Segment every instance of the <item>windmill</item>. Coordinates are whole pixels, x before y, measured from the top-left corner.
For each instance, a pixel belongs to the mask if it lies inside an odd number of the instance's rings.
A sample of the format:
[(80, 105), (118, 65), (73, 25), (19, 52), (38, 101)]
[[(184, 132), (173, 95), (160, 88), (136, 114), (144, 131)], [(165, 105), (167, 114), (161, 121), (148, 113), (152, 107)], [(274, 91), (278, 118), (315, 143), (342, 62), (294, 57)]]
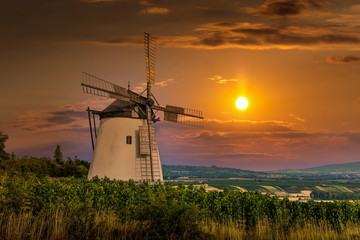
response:
[[(155, 38), (148, 33), (144, 33), (146, 75), (146, 88), (141, 94), (131, 91), (129, 85), (127, 89), (89, 74), (83, 72), (81, 85), (84, 93), (115, 99), (111, 104), (102, 111), (96, 111), (88, 108), (90, 130), (94, 152), (88, 176), (89, 179), (97, 176), (101, 178), (106, 177), (111, 179), (126, 180), (132, 179), (136, 181), (147, 181), (151, 182), (163, 180), (160, 158), (155, 135), (155, 127), (152, 125), (161, 119), (156, 115), (159, 111), (164, 113), (163, 120), (172, 122), (198, 126), (203, 118), (201, 111), (184, 108), (170, 105), (162, 106), (158, 103), (152, 92), (152, 87), (155, 83), (155, 57), (156, 43)], [(100, 115), (100, 123), (97, 133), (96, 127), (94, 114)], [(94, 146), (92, 123), (93, 121), (96, 140), (96, 144)], [(89, 117), (91, 112), (94, 118)], [(141, 95), (146, 92), (146, 96)]]

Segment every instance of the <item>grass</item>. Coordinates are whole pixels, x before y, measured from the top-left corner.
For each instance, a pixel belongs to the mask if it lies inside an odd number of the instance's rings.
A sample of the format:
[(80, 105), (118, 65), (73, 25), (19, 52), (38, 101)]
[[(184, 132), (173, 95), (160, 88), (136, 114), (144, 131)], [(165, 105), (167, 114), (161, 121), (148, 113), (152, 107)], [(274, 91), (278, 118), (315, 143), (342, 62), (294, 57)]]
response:
[(334, 185), (333, 187), (342, 192), (348, 192), (352, 193), (354, 191), (352, 191), (346, 187), (345, 187), (338, 185)]
[(253, 232), (246, 232), (244, 228), (241, 224), (232, 223), (224, 224), (213, 222), (203, 224), (203, 230), (211, 235), (216, 237), (217, 240), (238, 240), (247, 239), (266, 240), (270, 239), (279, 240), (310, 240), (353, 239), (360, 239), (360, 226), (357, 224), (348, 224), (346, 228), (343, 232), (339, 233), (335, 231), (327, 224), (322, 224), (318, 225), (314, 224), (306, 224), (303, 226), (299, 226), (289, 231), (285, 231), (272, 226), (265, 222), (260, 223), (257, 227)]
[(203, 239), (232, 240), (249, 239), (300, 240), (356, 239), (360, 239), (360, 226), (357, 224), (349, 223), (341, 233), (337, 232), (329, 225), (325, 223), (321, 224), (310, 224), (308, 223), (303, 226), (298, 226), (289, 230), (285, 230), (272, 225), (265, 221), (260, 222), (256, 228), (251, 231), (246, 231), (244, 224), (241, 222), (231, 222), (223, 223), (211, 221), (203, 221), (199, 222), (200, 230), (199, 234), (194, 235), (186, 231), (181, 235), (170, 235), (164, 236), (149, 235), (149, 227), (147, 221), (120, 221), (114, 214), (100, 211), (93, 213), (92, 215), (81, 218), (77, 218), (60, 209), (51, 212), (35, 215), (30, 213), (22, 212), (18, 214), (12, 213), (4, 213), (0, 214), (0, 239), (15, 240), (36, 240), (47, 239), (51, 240), (70, 239), (135, 239), (160, 239), (177, 240), (188, 239)]

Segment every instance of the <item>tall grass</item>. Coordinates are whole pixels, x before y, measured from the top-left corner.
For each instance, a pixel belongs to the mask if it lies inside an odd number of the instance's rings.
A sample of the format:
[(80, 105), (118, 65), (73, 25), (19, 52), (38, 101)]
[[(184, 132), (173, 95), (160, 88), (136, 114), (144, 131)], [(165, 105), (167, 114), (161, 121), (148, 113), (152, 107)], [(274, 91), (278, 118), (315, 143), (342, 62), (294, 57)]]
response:
[(57, 210), (35, 215), (31, 213), (20, 212), (22, 213), (4, 213), (0, 214), (0, 239), (17, 240), (32, 239), (36, 240), (49, 239), (53, 240), (74, 239), (147, 239), (147, 235), (146, 228), (142, 222), (135, 221), (121, 222), (112, 214), (101, 212), (97, 212), (90, 216), (81, 216), (77, 217), (62, 210)]
[(334, 230), (331, 225), (326, 223), (319, 224), (315, 224), (306, 223), (305, 225), (292, 228), (290, 231), (283, 231), (278, 228), (274, 228), (269, 222), (263, 221), (259, 223), (253, 231), (247, 231), (243, 223), (230, 221), (226, 223), (222, 223), (211, 221), (202, 221), (198, 223), (201, 231), (194, 235), (193, 233), (184, 231), (182, 235), (152, 235), (149, 227), (154, 227), (147, 221), (136, 221), (134, 220), (122, 221), (112, 213), (108, 213), (99, 211), (89, 215), (78, 218), (62, 210), (56, 210), (36, 215), (27, 212), (13, 213), (0, 213), (0, 239), (13, 240), (27, 240), (25, 239), (38, 240), (47, 239), (52, 240), (75, 239), (121, 239), (128, 240), (167, 239), (171, 240), (192, 239), (238, 240), (245, 239), (265, 240), (269, 239), (280, 240), (319, 240), (342, 239), (360, 239), (360, 225), (352, 223), (347, 224), (346, 228), (340, 233)]
[(261, 221), (252, 232), (248, 232), (242, 224), (232, 222), (228, 223), (208, 222), (203, 224), (202, 227), (203, 231), (213, 236), (218, 240), (240, 240), (244, 239), (265, 240), (310, 240), (353, 239), (360, 239), (360, 226), (354, 223), (348, 224), (344, 230), (340, 233), (332, 228), (331, 224), (326, 223), (318, 224), (307, 223), (302, 226), (297, 226), (288, 231), (284, 231), (278, 228), (274, 228), (269, 222)]

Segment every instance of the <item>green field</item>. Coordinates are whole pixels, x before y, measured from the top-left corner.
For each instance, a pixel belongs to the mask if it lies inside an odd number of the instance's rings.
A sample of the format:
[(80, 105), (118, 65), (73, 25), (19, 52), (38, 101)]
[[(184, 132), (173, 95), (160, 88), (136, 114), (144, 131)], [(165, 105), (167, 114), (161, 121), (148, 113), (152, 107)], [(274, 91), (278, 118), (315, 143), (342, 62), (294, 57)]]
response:
[(189, 179), (185, 180), (178, 180), (178, 182), (183, 182), (186, 184), (190, 184), (199, 185), (199, 183), (205, 186), (216, 188), (220, 190), (224, 190), (225, 188), (234, 189), (238, 189), (237, 186), (247, 191), (252, 191), (272, 194), (276, 195), (279, 193), (283, 193), (283, 191), (289, 195), (294, 194), (299, 194), (303, 191), (312, 191), (321, 189), (321, 190), (330, 192), (347, 193), (356, 193), (360, 194), (360, 183), (358, 180), (353, 182), (345, 181), (313, 181), (281, 179), (274, 179), (272, 180), (264, 179), (207, 179)]

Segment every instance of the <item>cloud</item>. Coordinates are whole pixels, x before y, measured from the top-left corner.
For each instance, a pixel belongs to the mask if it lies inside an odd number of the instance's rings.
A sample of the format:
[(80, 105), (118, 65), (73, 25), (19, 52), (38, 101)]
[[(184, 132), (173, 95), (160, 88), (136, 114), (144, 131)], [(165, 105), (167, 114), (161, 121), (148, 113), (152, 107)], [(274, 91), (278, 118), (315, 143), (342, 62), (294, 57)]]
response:
[(360, 20), (359, 16), (360, 12), (360, 4), (355, 4), (346, 9), (339, 13), (333, 13), (327, 21), (327, 22), (355, 27), (355, 28), (360, 26)]
[(22, 129), (27, 131), (36, 132), (51, 132), (66, 131), (79, 132), (88, 131), (88, 122), (87, 120), (88, 116), (86, 110), (87, 106), (91, 106), (92, 109), (102, 110), (113, 100), (103, 99), (97, 99), (93, 98), (95, 99), (90, 99), (88, 103), (84, 104), (75, 104), (72, 106), (62, 106), (55, 110), (45, 111), (30, 111), (19, 114), (16, 118), (12, 125), (15, 128)]
[(246, 8), (247, 12), (255, 15), (269, 17), (289, 17), (299, 15), (306, 11), (315, 9), (317, 10), (322, 8), (323, 2), (312, 0), (267, 0), (258, 8)]
[(351, 56), (350, 55), (346, 56), (330, 56), (325, 59), (325, 62), (333, 64), (345, 64), (349, 63), (358, 62), (360, 61), (360, 57), (355, 56)]
[(137, 35), (139, 36), (131, 36), (119, 37), (106, 40), (96, 41), (92, 41), (86, 42), (84, 43), (93, 44), (109, 45), (124, 46), (132, 46), (130, 45), (137, 46), (143, 46), (144, 43), (143, 36)]
[(204, 124), (206, 128), (219, 130), (230, 131), (236, 131), (259, 132), (267, 132), (271, 131), (272, 132), (276, 131), (277, 132), (292, 131), (294, 124), (289, 122), (280, 121), (272, 120), (266, 121), (244, 120), (240, 120), (236, 119), (226, 120), (214, 119), (206, 118)]
[(66, 110), (46, 111), (31, 111), (23, 113), (17, 117), (14, 123), (13, 122), (13, 127), (22, 129), (30, 131), (49, 131), (70, 130), (84, 127), (83, 124), (78, 124), (81, 122), (85, 122), (84, 119), (86, 119), (87, 115), (84, 107), (83, 111)]
[(237, 82), (240, 80), (236, 79), (225, 79), (221, 76), (217, 75), (213, 75), (215, 76), (209, 78), (209, 80), (211, 80), (215, 82), (216, 83), (220, 84), (224, 84), (233, 82)]
[(175, 79), (169, 78), (171, 79), (166, 79), (166, 80), (159, 82), (155, 82), (155, 85), (158, 86), (162, 87), (166, 86), (170, 83), (175, 81)]
[(161, 15), (166, 14), (170, 11), (169, 10), (168, 8), (156, 7), (151, 7), (147, 8), (141, 11), (141, 13), (146, 14), (159, 14)]
[[(153, 1), (93, 0), (64, 0), (61, 4), (51, 1), (39, 0), (37, 4), (40, 8), (23, 0), (17, 1), (2, 1), (0, 13), (3, 20), (0, 25), (2, 35), (0, 47), (7, 48), (18, 45), (23, 46), (27, 44), (42, 42), (42, 43), (95, 44), (114, 46), (143, 46), (143, 36), (139, 33), (144, 31), (160, 33), (164, 33), (166, 27), (166, 35), (160, 37), (159, 44), (166, 47), (196, 48), (205, 49), (239, 48), (252, 49), (269, 49), (273, 48), (284, 49), (294, 48), (301, 49), (335, 48), (342, 47), (359, 49), (359, 31), (358, 4), (347, 8), (343, 11), (336, 8), (337, 13), (312, 14), (311, 23), (308, 19), (295, 22), (281, 22), (271, 19), (265, 23), (259, 25), (253, 16), (243, 15), (244, 8), (252, 9), (254, 14), (272, 17), (287, 17), (295, 16), (321, 9), (326, 5), (326, 1), (304, 0), (267, 0), (261, 6), (253, 1), (237, 1), (233, 0), (200, 2), (185, 0), (180, 4), (170, 1), (163, 1), (161, 7), (153, 5)], [(150, 18), (146, 15), (159, 15), (163, 16)], [(205, 29), (209, 24), (213, 24), (213, 29)]]
[(360, 4), (354, 4), (356, 5), (352, 5), (350, 8), (350, 12), (355, 13), (360, 13)]
[[(143, 92), (146, 88), (147, 87), (147, 83), (142, 83), (138, 84), (132, 87), (131, 88), (132, 91), (139, 93)], [(175, 79), (170, 78), (159, 82), (155, 82), (155, 86), (163, 87), (167, 86), (171, 83), (175, 81)]]
[(302, 128), (298, 128), (296, 124), (288, 122), (278, 121), (263, 121), (206, 119), (204, 129), (188, 128), (177, 125), (172, 125), (162, 122), (157, 126), (157, 134), (160, 151), (163, 163), (174, 164), (209, 165), (214, 164), (222, 166), (259, 170), (293, 167), (297, 162), (301, 167), (308, 166), (321, 165), (322, 161), (339, 161), (338, 156), (339, 152), (344, 152), (353, 154), (360, 153), (359, 147), (360, 141), (360, 132), (343, 133), (327, 132), (313, 132)]
[(305, 122), (305, 119), (296, 115), (293, 114), (289, 114), (289, 116), (297, 120), (297, 121), (304, 122)]
[(352, 32), (350, 29), (335, 26), (323, 27), (282, 26), (281, 27), (271, 26), (266, 24), (238, 23), (236, 26), (223, 28), (216, 24), (206, 25), (199, 29), (200, 31), (205, 32), (198, 36), (198, 41), (192, 43), (193, 47), (212, 48), (242, 48), (259, 49), (278, 48), (282, 49), (297, 48), (303, 49), (324, 48), (332, 48), (336, 46), (358, 46), (360, 43), (360, 30), (355, 28)]
[[(245, 49), (335, 49), (341, 47), (349, 49), (358, 49), (360, 45), (360, 28), (345, 27), (336, 25), (310, 26), (282, 26), (270, 25), (266, 23), (253, 23), (245, 22), (231, 23), (227, 24), (223, 22), (215, 23), (205, 24), (195, 28), (196, 33), (191, 36), (159, 36), (158, 41), (158, 45), (165, 47), (212, 49), (240, 48)], [(124, 44), (124, 41), (119, 41), (120, 45)], [(111, 42), (116, 44), (116, 40)]]
[[(212, 49), (236, 48), (251, 49), (321, 49), (342, 47), (353, 49), (359, 49), (360, 39), (360, 33), (358, 13), (360, 6), (356, 5), (350, 6), (344, 10), (336, 9), (338, 13), (331, 13), (311, 15), (311, 23), (308, 18), (297, 22), (292, 21), (280, 22), (276, 19), (271, 19), (261, 24), (251, 16), (240, 14), (246, 6), (255, 14), (270, 17), (286, 17), (297, 16), (315, 10), (324, 9), (326, 1), (304, 0), (268, 0), (258, 7), (255, 2), (247, 3), (232, 0), (204, 2), (184, 1), (180, 4), (164, 1), (160, 7), (152, 5), (152, 1), (134, 1), (104, 0), (100, 1), (92, 0), (80, 1), (76, 0), (64, 0), (60, 5), (53, 2), (38, 1), (42, 8), (36, 8), (32, 5), (25, 2), (19, 7), (21, 1), (5, 1), (0, 9), (3, 20), (0, 25), (3, 35), (0, 46), (7, 47), (20, 43), (21, 45), (40, 41), (48, 43), (89, 44), (116, 46), (143, 46), (143, 35), (138, 33), (145, 31), (159, 33), (158, 45), (166, 47)], [(167, 23), (172, 29), (163, 31)], [(159, 15), (163, 16), (150, 18), (146, 15)]]
[(83, 2), (96, 3), (101, 2), (109, 2), (118, 1), (116, 0), (80, 0), (78, 1)]
[(342, 136), (345, 136), (347, 139), (349, 143), (357, 145), (360, 145), (360, 132), (345, 132), (347, 133), (343, 133)]

